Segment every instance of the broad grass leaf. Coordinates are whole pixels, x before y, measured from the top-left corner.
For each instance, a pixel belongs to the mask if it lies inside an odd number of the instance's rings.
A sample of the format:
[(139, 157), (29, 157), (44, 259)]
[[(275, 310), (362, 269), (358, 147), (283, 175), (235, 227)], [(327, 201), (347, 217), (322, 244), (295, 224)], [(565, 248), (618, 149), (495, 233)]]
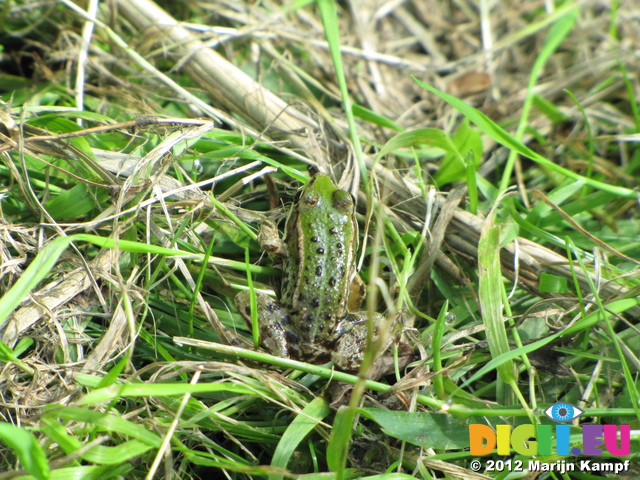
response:
[(482, 155), (483, 147), (480, 135), (476, 130), (471, 128), (467, 119), (464, 119), (454, 133), (451, 139), (456, 149), (447, 152), (447, 153), (440, 163), (437, 173), (434, 176), (434, 181), (438, 186), (442, 186), (452, 182), (464, 180), (467, 175), (467, 171), (470, 167), (474, 172), (478, 169)]
[(460, 165), (464, 165), (462, 154), (457, 149), (453, 141), (444, 131), (434, 128), (421, 128), (398, 134), (390, 139), (377, 154), (378, 159), (398, 149), (414, 147), (420, 145), (427, 145), (438, 148), (444, 151), (453, 154), (460, 163)]
[[(101, 480), (129, 478), (125, 474), (131, 470), (131, 466), (126, 463), (119, 466), (75, 466), (67, 468), (56, 469), (51, 471), (50, 480)], [(34, 476), (29, 475), (27, 476), (14, 477), (13, 480), (35, 480)]]
[[(51, 216), (57, 220), (67, 220), (80, 218), (93, 210), (97, 206), (94, 201), (94, 197), (88, 194), (86, 185), (78, 182), (75, 186), (45, 203), (44, 206)], [(110, 196), (103, 190), (98, 190), (97, 195), (100, 200), (106, 200)]]
[(8, 423), (0, 422), (0, 441), (13, 450), (18, 458), (21, 467), (39, 480), (48, 480), (50, 477), (50, 471), (46, 456), (34, 435), (23, 427), (18, 427)]
[(127, 437), (136, 439), (148, 445), (157, 448), (161, 447), (162, 439), (145, 426), (134, 423), (112, 413), (106, 413), (85, 408), (75, 407), (64, 407), (56, 406), (45, 412), (44, 416), (56, 420), (62, 420), (90, 424), (98, 431), (114, 432)]
[(334, 471), (341, 470), (346, 463), (346, 457), (349, 443), (351, 436), (355, 414), (354, 410), (348, 407), (343, 406), (338, 409), (332, 426), (331, 435), (327, 449), (327, 463), (329, 468)]
[[(496, 211), (492, 211), (485, 221), (482, 229), (478, 247), (478, 266), (479, 290), (478, 294), (482, 316), (490, 351), (494, 358), (509, 351), (510, 349), (503, 317), (503, 310), (502, 295), (503, 289), (500, 259), (500, 248), (499, 241), (500, 227), (494, 224)], [(503, 382), (510, 384), (515, 381), (515, 367), (512, 361), (507, 361), (498, 366), (498, 373)]]
[(252, 389), (238, 384), (222, 383), (197, 384), (165, 383), (152, 384), (146, 383), (138, 384), (123, 384), (97, 389), (88, 393), (78, 400), (78, 405), (86, 405), (111, 401), (121, 397), (173, 396), (178, 396), (190, 393), (192, 394), (221, 392), (248, 395), (256, 392)]
[[(101, 465), (119, 465), (140, 456), (154, 448), (146, 443), (133, 439), (114, 446), (108, 446), (98, 445), (82, 453), (79, 457), (91, 462), (97, 463)], [(56, 419), (51, 416), (43, 417), (41, 424), (42, 431), (54, 441), (68, 454), (75, 454), (82, 449), (83, 445), (75, 435), (69, 433), (65, 427)]]
[(568, 287), (568, 282), (566, 277), (562, 277), (546, 273), (543, 272), (540, 277), (539, 284), (539, 288), (540, 292), (566, 293), (570, 291)]
[(390, 119), (365, 107), (361, 106), (362, 105), (353, 104), (352, 109), (354, 116), (358, 117), (370, 123), (383, 127), (389, 128), (396, 131), (401, 132), (405, 129), (400, 125), (394, 122)]
[[(326, 401), (319, 396), (306, 406), (296, 417), (287, 428), (280, 440), (273, 455), (271, 465), (275, 467), (286, 468), (292, 456), (295, 452), (299, 445), (307, 435), (311, 431), (330, 413), (330, 408)], [(279, 480), (283, 478), (283, 474), (270, 474), (268, 480)]]
[(469, 419), (463, 421), (452, 415), (441, 413), (412, 412), (396, 411), (372, 408), (366, 408), (358, 410), (363, 415), (379, 424), (386, 434), (417, 446), (444, 450), (468, 448), (469, 444), (468, 424), (474, 422), (469, 422)]
[(52, 241), (42, 249), (12, 287), (0, 300), (0, 331), (4, 326), (4, 322), (13, 311), (37, 284), (48, 274), (55, 264), (59, 257), (72, 241), (70, 237), (58, 237)]

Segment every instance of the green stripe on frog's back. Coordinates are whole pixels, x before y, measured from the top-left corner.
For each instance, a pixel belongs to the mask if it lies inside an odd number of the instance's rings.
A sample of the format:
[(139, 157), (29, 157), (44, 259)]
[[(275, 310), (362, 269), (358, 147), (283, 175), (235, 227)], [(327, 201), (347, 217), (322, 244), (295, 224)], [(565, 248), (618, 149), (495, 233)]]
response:
[(329, 343), (335, 340), (334, 331), (339, 322), (348, 312), (347, 305), (351, 281), (355, 271), (355, 252), (357, 245), (357, 225), (354, 218), (354, 203), (350, 194), (338, 188), (328, 176), (317, 173), (301, 190), (288, 218), (284, 242), (287, 252), (281, 289), (281, 301), (290, 312), (302, 345)]

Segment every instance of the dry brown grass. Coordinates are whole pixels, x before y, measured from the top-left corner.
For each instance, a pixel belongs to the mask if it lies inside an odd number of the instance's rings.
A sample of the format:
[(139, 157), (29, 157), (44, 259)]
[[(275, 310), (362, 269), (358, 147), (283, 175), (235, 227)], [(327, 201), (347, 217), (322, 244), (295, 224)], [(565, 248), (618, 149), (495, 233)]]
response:
[[(89, 110), (122, 120), (145, 119), (161, 140), (175, 131), (173, 126), (160, 127), (153, 118), (183, 112), (214, 119), (216, 126), (257, 138), (255, 144), (271, 145), (274, 151), (345, 179), (358, 191), (358, 173), (323, 28), (313, 7), (292, 11), (276, 2), (199, 1), (172, 5), (170, 13), (148, 0), (119, 0), (102, 5), (87, 57), (80, 57), (83, 15), (67, 0), (58, 5), (15, 2), (6, 5), (7, 25), (24, 25), (23, 30), (2, 33), (7, 42), (2, 61), (26, 78), (25, 64), (33, 69), (32, 81), (40, 86), (45, 82), (76, 96), (82, 85)], [(435, 127), (451, 132), (462, 120), (460, 112), (416, 84), (412, 75), (469, 103), (512, 132), (520, 117), (531, 71), (556, 13), (543, 14), (546, 2), (535, 0), (494, 2), (422, 0), (378, 2), (362, 0), (339, 6), (342, 54), (349, 91), (355, 102), (409, 129)], [(25, 379), (24, 371), (9, 362), (0, 375), (0, 390), (5, 419), (29, 426), (48, 403), (67, 404), (85, 390), (75, 382), (75, 372), (103, 372), (138, 340), (137, 318), (147, 313), (147, 291), (141, 286), (145, 267), (119, 271), (122, 252), (102, 253), (89, 260), (70, 250), (53, 274), (1, 326), (2, 339), (12, 347), (23, 337), (36, 340), (25, 363), (37, 372)], [(637, 181), (623, 169), (631, 160), (624, 135), (637, 128), (620, 65), (628, 72), (630, 85), (637, 93), (640, 43), (640, 3), (621, 0), (612, 25), (611, 1), (580, 1), (576, 26), (547, 64), (534, 89), (564, 120), (554, 123), (547, 111), (532, 108), (523, 142), (556, 163), (586, 176), (589, 135), (597, 140), (592, 168), (613, 184), (636, 189)], [(459, 207), (465, 188), (456, 184), (434, 198), (441, 220), (431, 224), (431, 241), (408, 290), (430, 315), (436, 316), (441, 304), (426, 306), (424, 290), (432, 266), (454, 285), (472, 285), (469, 267), (475, 265), (483, 218)], [(427, 209), (411, 160), (391, 155), (373, 167), (376, 150), (396, 132), (360, 121), (360, 131), (368, 169), (375, 171), (377, 196), (399, 233), (423, 231)], [(503, 274), (533, 296), (555, 300), (555, 307), (575, 306), (575, 298), (538, 290), (541, 272), (576, 280), (588, 292), (586, 272), (568, 268), (565, 251), (523, 239), (503, 249)], [(116, 237), (129, 229), (134, 219), (111, 223), (97, 217), (78, 227), (42, 216), (41, 225), (16, 226), (8, 215), (2, 222), (2, 287), (4, 292), (23, 273), (26, 262), (50, 235), (104, 229)], [(144, 172), (137, 159), (95, 149), (97, 166), (92, 167), (112, 189), (115, 217), (138, 192), (171, 192), (185, 185), (164, 174), (169, 168), (162, 160), (176, 144), (160, 142), (159, 151), (145, 161), (156, 166), (149, 179), (130, 172)], [(7, 114), (0, 152), (8, 164), (14, 161), (14, 181), (24, 180), (16, 151), (87, 160), (62, 138), (21, 140)], [(199, 188), (191, 186), (179, 196), (167, 197), (170, 206), (153, 211), (179, 221), (205, 217), (222, 218)], [(516, 177), (523, 205), (534, 205), (561, 180), (550, 175), (541, 179), (527, 174), (533, 164), (525, 159), (516, 163)], [(487, 139), (480, 174), (497, 186), (509, 151)], [(215, 311), (200, 296), (195, 309), (213, 325), (220, 337), (230, 342), (236, 337), (221, 324)], [(96, 310), (110, 318), (99, 338), (83, 330), (85, 315), (96, 316)], [(239, 209), (238, 184), (222, 195), (236, 215), (251, 223), (256, 217)], [(604, 299), (635, 295), (635, 289), (605, 282), (600, 293)], [(628, 217), (637, 204), (620, 201), (608, 222)], [(176, 121), (187, 137), (214, 126), (205, 121), (194, 126)], [(70, 336), (57, 320), (72, 316), (79, 329)], [(191, 274), (177, 260), (172, 269), (189, 279)], [(423, 164), (426, 176), (438, 169), (436, 160)], [(232, 293), (226, 284), (213, 287), (221, 297)], [(629, 310), (632, 324), (638, 317), (638, 307)], [(413, 324), (414, 316), (404, 313), (405, 324)], [(108, 127), (132, 133), (121, 124)], [(32, 130), (26, 135), (57, 134)], [(189, 363), (184, 371), (197, 370)]]

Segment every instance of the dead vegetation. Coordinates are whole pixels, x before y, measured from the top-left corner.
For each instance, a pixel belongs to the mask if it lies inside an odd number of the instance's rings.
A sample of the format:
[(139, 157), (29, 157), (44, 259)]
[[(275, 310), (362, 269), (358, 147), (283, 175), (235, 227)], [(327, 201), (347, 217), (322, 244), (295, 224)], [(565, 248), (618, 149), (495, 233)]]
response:
[[(85, 232), (114, 240), (111, 246), (75, 242), (0, 324), (2, 339), (22, 362), (11, 361), (9, 356), (0, 377), (4, 421), (20, 425), (37, 425), (47, 404), (73, 405), (98, 384), (98, 379), (113, 371), (125, 383), (160, 381), (154, 369), (168, 373), (161, 381), (184, 381), (205, 364), (204, 379), (255, 388), (266, 403), (297, 412), (306, 405), (297, 396), (296, 383), (275, 372), (260, 373), (229, 363), (188, 363), (202, 353), (172, 347), (171, 336), (194, 336), (209, 341), (247, 345), (245, 328), (232, 312), (233, 287), (246, 282), (243, 272), (219, 259), (244, 262), (243, 248), (251, 248), (253, 264), (260, 259), (255, 244), (244, 237), (223, 206), (242, 222), (256, 224), (255, 211), (280, 205), (264, 176), (307, 166), (328, 172), (357, 193), (367, 238), (376, 230), (369, 222), (375, 203), (400, 235), (427, 235), (425, 244), (407, 241), (409, 250), (424, 248), (405, 284), (415, 308), (436, 318), (448, 293), (457, 295), (449, 301), (472, 312), (446, 331), (443, 346), (483, 331), (477, 306), (477, 248), (486, 216), (502, 190), (499, 187), (511, 152), (488, 136), (482, 136), (482, 161), (477, 174), (485, 180), (479, 212), (469, 212), (466, 182), (447, 182), (429, 194), (416, 173), (416, 158), (426, 183), (437, 177), (443, 154), (426, 149), (413, 156), (404, 148), (377, 160), (376, 153), (397, 131), (382, 125), (394, 123), (404, 129), (437, 128), (454, 137), (464, 117), (448, 103), (417, 84), (414, 77), (483, 111), (493, 121), (515, 135), (525, 106), (529, 108), (520, 140), (543, 157), (584, 177), (594, 177), (623, 191), (625, 195), (586, 196), (587, 207), (560, 191), (567, 179), (523, 156), (516, 157), (510, 194), (526, 221), (535, 221), (527, 212), (545, 209), (546, 235), (523, 224), (502, 250), (502, 274), (524, 300), (511, 305), (519, 319), (541, 317), (549, 335), (578, 322), (578, 298), (608, 304), (637, 297), (637, 200), (626, 194), (637, 188), (637, 140), (640, 118), (633, 92), (637, 93), (640, 48), (636, 2), (621, 0), (613, 12), (609, 1), (584, 1), (546, 10), (548, 1), (515, 2), (435, 1), (364, 2), (338, 4), (341, 50), (348, 91), (359, 108), (357, 115), (364, 165), (367, 167), (375, 202), (364, 187), (321, 19), (314, 5), (298, 9), (273, 2), (192, 2), (172, 6), (170, 11), (149, 0), (119, 0), (101, 5), (91, 34), (90, 15), (69, 0), (58, 3), (11, 2), (5, 8), (4, 46), (0, 66), (14, 75), (12, 88), (5, 88), (0, 153), (3, 156), (1, 291), (6, 293), (49, 239)], [(200, 424), (194, 417), (216, 404), (198, 400), (198, 412), (190, 411), (198, 436), (213, 438), (258, 465), (269, 464), (270, 458), (246, 440), (273, 442), (272, 434), (233, 430), (233, 413)], [(398, 314), (406, 325), (416, 327), (422, 363), (409, 375), (404, 407), (415, 408), (415, 394), (431, 389), (429, 323), (416, 317), (407, 303), (399, 303)], [(202, 255), (212, 234), (216, 242), (210, 255), (214, 273), (202, 274), (200, 264), (187, 257), (166, 258), (159, 250), (133, 251), (123, 241), (131, 240)], [(637, 333), (638, 305), (625, 306), (619, 331), (625, 358), (635, 374), (640, 370), (631, 335)], [(551, 29), (575, 8), (575, 24), (531, 83), (530, 75), (547, 47)], [(175, 402), (149, 397), (141, 408), (166, 414), (169, 421), (177, 409)], [(461, 478), (488, 478), (451, 463), (427, 466)], [(565, 235), (586, 255), (581, 266), (554, 240)], [(540, 289), (541, 275), (566, 279), (572, 292)], [(613, 406), (623, 374), (611, 374), (611, 389), (602, 391), (601, 405)], [(285, 199), (293, 192), (292, 177), (273, 176), (278, 195)], [(398, 273), (390, 268), (381, 273), (393, 297), (402, 288)], [(585, 405), (596, 405), (583, 384), (575, 388)], [(54, 200), (75, 185), (80, 191), (63, 202)], [(544, 393), (548, 403), (563, 391), (559, 385)], [(212, 448), (202, 437), (183, 441)], [(575, 212), (566, 214), (561, 205), (570, 200)], [(235, 464), (214, 467), (237, 472), (243, 471)], [(82, 125), (72, 130), (69, 119), (82, 118)], [(486, 407), (497, 399), (491, 395), (481, 399)], [(591, 365), (574, 375), (591, 375)], [(548, 311), (557, 324), (535, 311)], [(69, 105), (92, 114), (74, 114)], [(223, 207), (208, 196), (209, 188)]]

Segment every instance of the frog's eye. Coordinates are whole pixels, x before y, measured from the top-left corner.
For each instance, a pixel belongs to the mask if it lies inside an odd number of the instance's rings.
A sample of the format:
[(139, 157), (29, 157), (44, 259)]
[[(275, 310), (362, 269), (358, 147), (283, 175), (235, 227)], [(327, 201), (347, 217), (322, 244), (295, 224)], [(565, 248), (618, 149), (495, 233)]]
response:
[(348, 210), (353, 208), (354, 203), (354, 199), (352, 195), (348, 192), (344, 190), (335, 190), (333, 193), (334, 208), (342, 210)]
[(304, 192), (301, 196), (296, 195), (296, 202), (300, 209), (304, 210), (308, 208), (316, 206), (320, 200), (320, 194), (313, 190)]

